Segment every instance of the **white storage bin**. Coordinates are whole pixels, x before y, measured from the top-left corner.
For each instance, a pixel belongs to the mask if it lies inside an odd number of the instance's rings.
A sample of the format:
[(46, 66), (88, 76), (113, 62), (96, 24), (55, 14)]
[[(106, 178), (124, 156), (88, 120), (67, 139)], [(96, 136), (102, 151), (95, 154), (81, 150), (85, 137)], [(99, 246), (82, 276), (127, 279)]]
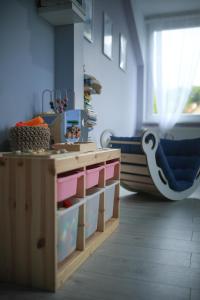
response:
[(90, 191), (89, 191), (87, 196), (86, 197), (86, 217), (85, 230), (85, 234), (86, 238), (87, 238), (92, 235), (95, 231), (97, 231), (98, 220), (99, 210), (99, 206), (100, 194), (101, 194), (103, 190), (101, 189), (95, 189)]
[(84, 204), (85, 200), (73, 199), (74, 204), (70, 207), (65, 209), (58, 210), (57, 213), (57, 252), (58, 262), (60, 262), (70, 255), (76, 248), (77, 242), (78, 223), (79, 209), (80, 205)]

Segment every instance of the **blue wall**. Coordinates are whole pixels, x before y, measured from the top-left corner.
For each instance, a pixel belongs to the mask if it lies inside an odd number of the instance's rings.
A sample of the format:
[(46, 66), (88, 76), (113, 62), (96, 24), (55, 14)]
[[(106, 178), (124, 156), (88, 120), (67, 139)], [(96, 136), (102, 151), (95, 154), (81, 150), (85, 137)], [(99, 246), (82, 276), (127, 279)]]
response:
[(77, 23), (75, 24), (71, 24), (60, 26), (55, 27), (55, 88), (58, 89), (63, 88), (67, 90), (68, 98), (68, 109), (83, 109), (83, 71), (83, 23)]
[[(41, 111), (41, 91), (47, 88), (54, 89), (54, 84), (55, 62), (54, 53), (55, 42), (54, 35), (54, 28), (38, 16), (35, 4), (36, 0), (11, 0), (13, 1), (2, 0), (0, 14), (0, 102), (1, 106), (0, 111), (0, 151), (5, 150), (7, 145), (4, 141), (7, 139), (8, 131), (7, 129), (12, 126), (18, 121), (28, 119)], [(111, 1), (103, 0), (94, 0), (94, 42), (90, 43), (84, 39), (83, 51), (86, 68), (86, 72), (93, 74), (102, 83), (103, 87), (102, 94), (93, 98), (94, 107), (98, 115), (98, 124), (93, 132), (94, 139), (99, 143), (99, 138), (102, 131), (107, 128), (112, 128), (118, 135), (133, 135), (136, 129), (137, 109), (137, 65), (135, 57), (135, 50), (136, 46), (133, 39), (133, 34), (129, 25), (130, 14), (125, 13), (124, 0), (115, 0)], [(102, 52), (103, 24), (103, 11), (107, 12), (113, 21), (113, 59), (109, 60)], [(128, 42), (127, 61), (127, 69), (124, 73), (119, 67), (119, 33), (125, 34)]]
[[(99, 138), (103, 130), (110, 128), (118, 135), (129, 136), (133, 135), (136, 129), (137, 115), (137, 65), (135, 57), (135, 46), (132, 37), (133, 33), (131, 28), (128, 27), (130, 14), (125, 13), (124, 0), (106, 1), (108, 0), (94, 0), (94, 21), (93, 44), (84, 39), (84, 60), (86, 72), (95, 76), (101, 83), (103, 87), (102, 94), (93, 96), (93, 105), (98, 117), (98, 124), (92, 132), (92, 136), (99, 144)], [(103, 12), (105, 12), (109, 15), (113, 23), (113, 57), (110, 61), (102, 52), (103, 26)], [(126, 73), (119, 68), (119, 34), (122, 33), (127, 39), (128, 46), (127, 53), (127, 68)]]
[(1, 0), (0, 17), (0, 106), (0, 151), (7, 149), (6, 138), (7, 140), (7, 129), (18, 121), (31, 118), (35, 114), (41, 111), (41, 93), (44, 88), (54, 88), (54, 28), (49, 25), (38, 16), (35, 4), (35, 0), (15, 0), (9, 1), (5, 0)]

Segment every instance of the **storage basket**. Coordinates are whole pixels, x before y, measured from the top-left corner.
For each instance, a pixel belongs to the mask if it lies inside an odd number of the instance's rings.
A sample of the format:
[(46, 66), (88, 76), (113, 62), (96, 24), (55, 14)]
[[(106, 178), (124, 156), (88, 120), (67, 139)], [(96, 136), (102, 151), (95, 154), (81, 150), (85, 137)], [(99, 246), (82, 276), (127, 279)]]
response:
[(97, 229), (98, 219), (99, 207), (100, 193), (103, 191), (94, 190), (96, 191), (90, 191), (87, 197), (86, 198), (86, 219), (85, 230), (85, 234), (86, 238), (90, 237)]
[(99, 174), (102, 169), (104, 169), (104, 166), (94, 165), (95, 166), (90, 166), (86, 171), (86, 189), (88, 189), (92, 187), (97, 186), (99, 182)]
[(79, 172), (69, 172), (65, 174), (67, 175), (62, 175), (63, 177), (58, 178), (57, 181), (57, 202), (62, 201), (75, 195), (76, 195), (77, 191), (77, 188), (78, 178), (85, 175), (85, 172), (83, 171)]
[(58, 262), (62, 261), (67, 257), (76, 249), (77, 241), (78, 224), (79, 208), (79, 207), (86, 201), (82, 200), (75, 199), (73, 204), (70, 208), (59, 210), (57, 212), (57, 252)]
[(114, 201), (115, 195), (115, 191), (116, 183), (113, 183), (105, 187), (105, 222), (112, 218), (113, 216)]
[(120, 164), (119, 163), (118, 161), (113, 161), (115, 162), (110, 162), (105, 165), (105, 180), (108, 180), (113, 178), (115, 174), (114, 175), (115, 167)]
[(38, 126), (24, 126), (20, 127), (12, 127), (10, 130), (9, 136), (11, 149), (12, 151), (16, 151), (19, 150), (23, 152), (27, 152), (29, 150), (38, 151), (36, 150), (46, 149), (44, 150), (49, 149), (50, 135), (50, 130), (51, 129)]

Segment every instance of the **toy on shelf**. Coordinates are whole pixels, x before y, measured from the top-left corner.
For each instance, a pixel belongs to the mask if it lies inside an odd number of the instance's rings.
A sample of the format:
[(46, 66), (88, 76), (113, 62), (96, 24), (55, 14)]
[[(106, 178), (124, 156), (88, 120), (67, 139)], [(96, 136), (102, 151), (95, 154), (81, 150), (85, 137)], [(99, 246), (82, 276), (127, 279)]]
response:
[(81, 137), (81, 110), (70, 110), (66, 112), (65, 117), (65, 136), (66, 142), (75, 143), (73, 142), (78, 142)]
[(86, 91), (90, 93), (91, 94), (101, 94), (101, 91), (102, 87), (100, 83), (94, 76), (86, 74), (84, 74), (84, 91)]
[(44, 101), (46, 93), (48, 93), (50, 98), (49, 102), (51, 110), (55, 113), (58, 114), (65, 112), (67, 109), (68, 99), (67, 94), (67, 90), (64, 89), (54, 90), (45, 89), (42, 93), (42, 113), (44, 113)]
[(17, 127), (30, 126), (39, 126), (43, 127), (48, 128), (48, 124), (45, 123), (43, 118), (39, 116), (39, 117), (34, 118), (30, 120), (21, 122), (17, 122), (15, 126)]
[(78, 142), (72, 143), (66, 142), (68, 143), (59, 143), (52, 145), (52, 148), (56, 150), (60, 150), (73, 151), (85, 152), (96, 151), (97, 149), (97, 147), (95, 143), (93, 142)]
[[(67, 90), (64, 89), (54, 90), (45, 89), (42, 93), (42, 112), (40, 115), (45, 121), (49, 126), (51, 134), (51, 144), (58, 143), (71, 142), (69, 143), (78, 142), (79, 140), (83, 141), (84, 140), (82, 136), (84, 112), (83, 110), (67, 110), (68, 106), (68, 101)], [(45, 100), (48, 100), (51, 111), (47, 112), (44, 112), (44, 106)]]
[(84, 101), (85, 119), (85, 123), (84, 121), (85, 127), (87, 127), (89, 131), (91, 131), (97, 123), (97, 116), (93, 108), (91, 103), (92, 99), (91, 95), (94, 94), (100, 94), (101, 92), (102, 87), (99, 81), (93, 76), (86, 74), (84, 74)]
[(79, 122), (75, 120), (73, 122), (73, 120), (71, 121), (67, 121), (67, 122), (70, 126), (67, 127), (67, 132), (66, 130), (65, 137), (68, 139), (78, 139), (80, 138), (80, 134), (81, 132), (80, 127), (78, 127)]
[(37, 117), (33, 119), (26, 121), (16, 123), (15, 127), (12, 127), (9, 134), (11, 150), (14, 151), (22, 152), (43, 151), (49, 149), (50, 141), (50, 130), (42, 117)]

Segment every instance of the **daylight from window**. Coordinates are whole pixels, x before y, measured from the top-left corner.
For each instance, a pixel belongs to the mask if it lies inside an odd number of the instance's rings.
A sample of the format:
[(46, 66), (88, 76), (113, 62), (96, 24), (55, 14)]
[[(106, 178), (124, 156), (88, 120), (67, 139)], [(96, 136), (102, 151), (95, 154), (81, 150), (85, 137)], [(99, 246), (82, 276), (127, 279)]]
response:
[(179, 106), (179, 100), (185, 97), (184, 104), (182, 111), (185, 114), (200, 114), (200, 58), (199, 53), (195, 52), (195, 48), (196, 42), (199, 38), (200, 28), (193, 28), (170, 30), (166, 30), (154, 32), (153, 41), (153, 62), (154, 84), (153, 113), (158, 113), (158, 97), (166, 97), (170, 107), (170, 100), (173, 107), (175, 101)]

